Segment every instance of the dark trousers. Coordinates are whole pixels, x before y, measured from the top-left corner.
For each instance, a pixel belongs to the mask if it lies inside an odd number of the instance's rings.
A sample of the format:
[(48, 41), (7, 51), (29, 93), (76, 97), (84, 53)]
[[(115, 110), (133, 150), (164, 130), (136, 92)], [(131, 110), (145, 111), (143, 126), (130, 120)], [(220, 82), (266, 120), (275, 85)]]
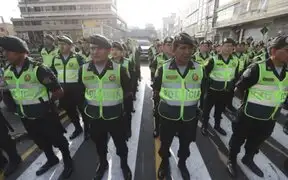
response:
[(23, 118), (21, 119), (26, 130), (31, 139), (32, 139), (39, 148), (43, 150), (47, 157), (47, 159), (52, 158), (55, 156), (52, 148), (53, 146), (59, 148), (59, 149), (63, 154), (64, 155), (70, 156), (69, 150), (68, 143), (67, 139), (64, 136), (64, 129), (62, 125), (61, 124), (59, 116), (55, 113), (50, 113), (44, 117), (40, 119), (27, 119)]
[(221, 121), (222, 117), (222, 113), (223, 113), (228, 100), (229, 100), (230, 95), (229, 92), (223, 91), (216, 91), (209, 89), (206, 94), (205, 98), (204, 99), (203, 120), (203, 125), (206, 129), (208, 126), (209, 119), (210, 115), (210, 112), (213, 106), (215, 105), (214, 115), (215, 123), (215, 127), (220, 126)]
[(154, 107), (153, 111), (154, 121), (154, 130), (159, 131), (160, 123), (160, 116), (158, 110), (159, 100), (154, 99)]
[(275, 121), (273, 120), (264, 121), (248, 117), (242, 112), (240, 112), (238, 116), (238, 118), (239, 118), (237, 122), (233, 123), (233, 133), (229, 143), (230, 147), (230, 154), (231, 158), (236, 158), (237, 155), (240, 151), (241, 146), (242, 146), (246, 139), (245, 147), (245, 151), (246, 155), (252, 155), (252, 156), (258, 153), (260, 145), (268, 138), (269, 138), (273, 131), (275, 125)]
[(121, 117), (114, 120), (93, 119), (91, 119), (91, 125), (90, 132), (91, 138), (94, 142), (96, 145), (97, 152), (100, 160), (100, 162), (102, 162), (106, 161), (107, 157), (108, 134), (108, 132), (111, 136), (116, 147), (117, 155), (121, 158), (127, 158), (128, 154), (128, 148), (126, 142), (126, 137), (125, 130), (126, 128), (125, 123)]
[(3, 155), (2, 151), (0, 149), (0, 176), (1, 178), (1, 173), (4, 169), (6, 165), (7, 161), (7, 160)]
[[(5, 157), (1, 156), (2, 155), (2, 151), (6, 151), (4, 152), (8, 155), (9, 161), (17, 161), (19, 158), (20, 157), (18, 153), (16, 148), (16, 144), (14, 140), (12, 140), (11, 136), (10, 136), (7, 128), (5, 124), (4, 123), (4, 117), (1, 111), (0, 112), (0, 170), (3, 164), (4, 161), (5, 161)], [(3, 163), (2, 160), (4, 160)]]
[(190, 151), (189, 147), (191, 142), (195, 141), (196, 135), (197, 122), (198, 122), (195, 118), (191, 121), (181, 121), (183, 120), (177, 121), (169, 120), (161, 117), (160, 122), (160, 136), (161, 146), (159, 150), (159, 154), (162, 159), (166, 160), (170, 157), (170, 153), (169, 150), (173, 140), (174, 136), (178, 133), (179, 143), (178, 157), (181, 159), (186, 160), (190, 155)]

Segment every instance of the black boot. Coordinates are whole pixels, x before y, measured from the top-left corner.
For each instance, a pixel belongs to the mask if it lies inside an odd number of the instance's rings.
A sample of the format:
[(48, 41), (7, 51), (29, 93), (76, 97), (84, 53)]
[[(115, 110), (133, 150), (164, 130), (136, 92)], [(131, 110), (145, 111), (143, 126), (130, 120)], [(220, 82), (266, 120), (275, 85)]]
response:
[(74, 131), (69, 138), (71, 140), (72, 140), (79, 136), (83, 131), (82, 126), (81, 128), (80, 123), (78, 127), (78, 125), (73, 125), (75, 126), (75, 130)]
[(127, 158), (122, 158), (121, 161), (121, 167), (124, 179), (125, 180), (132, 180), (132, 173), (129, 167), (127, 162)]
[(284, 162), (284, 168), (286, 173), (288, 173), (288, 157)]
[(246, 155), (241, 159), (243, 160), (241, 160), (243, 164), (244, 164), (254, 173), (258, 176), (260, 177), (264, 177), (264, 174), (261, 169), (257, 166), (253, 160), (254, 156), (255, 155)]
[(157, 175), (159, 180), (162, 180), (169, 176), (170, 176), (170, 168), (169, 159), (165, 159), (164, 161), (164, 158), (161, 162), (160, 167), (159, 165), (158, 173)]
[(105, 161), (100, 162), (100, 165), (99, 163), (97, 168), (95, 178), (94, 176), (93, 180), (102, 180), (102, 178), (107, 170), (108, 170), (109, 165), (107, 161), (108, 160), (103, 160)]
[(203, 136), (207, 136), (208, 135), (208, 131), (206, 126), (205, 128), (202, 124), (201, 131), (201, 132)]
[(45, 164), (39, 168), (40, 169), (36, 171), (36, 175), (39, 176), (45, 173), (51, 168), (59, 163), (59, 159), (54, 155), (54, 157), (49, 158)]
[(183, 180), (190, 180), (190, 175), (186, 165), (186, 160), (183, 159), (179, 159), (178, 166), (179, 169), (181, 173)]
[(12, 159), (13, 158), (11, 158), (9, 163), (5, 170), (4, 175), (7, 177), (17, 170), (18, 166), (22, 163), (22, 161), (21, 157), (17, 154), (18, 156)]
[(227, 134), (226, 132), (222, 127), (221, 129), (220, 125), (215, 125), (214, 128), (217, 132), (224, 136), (228, 135)]
[(74, 167), (72, 158), (69, 156), (64, 158), (63, 159), (64, 165), (64, 169), (62, 173), (62, 177), (65, 179), (68, 179), (70, 177), (74, 170)]

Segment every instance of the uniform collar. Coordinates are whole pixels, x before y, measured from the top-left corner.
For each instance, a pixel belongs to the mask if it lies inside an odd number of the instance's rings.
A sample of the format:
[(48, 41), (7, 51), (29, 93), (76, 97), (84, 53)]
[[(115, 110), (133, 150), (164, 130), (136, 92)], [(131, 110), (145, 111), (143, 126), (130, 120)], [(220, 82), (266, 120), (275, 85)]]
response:
[[(242, 56), (243, 55), (242, 51), (241, 53), (234, 52), (233, 54), (237, 57), (238, 57), (238, 58)], [(238, 55), (239, 53), (239, 57)]]
[(223, 61), (225, 64), (229, 64), (230, 60), (233, 58), (232, 55), (229, 56), (227, 60), (228, 61), (224, 61), (224, 59), (222, 55), (220, 53), (218, 56), (218, 59)]
[(271, 59), (269, 58), (266, 62), (266, 70), (271, 71), (273, 71), (274, 75), (281, 81), (286, 77), (287, 67), (286, 63), (285, 65), (284, 65), (282, 70), (279, 76), (279, 74), (278, 74), (274, 65)]
[[(22, 67), (22, 71), (25, 70), (27, 70), (28, 69), (31, 62), (29, 61), (31, 61), (27, 56), (26, 59), (25, 58), (24, 63)], [(15, 70), (16, 72), (16, 66), (11, 64), (11, 70), (14, 71)]]
[[(103, 70), (103, 71), (106, 70), (113, 70), (113, 63), (111, 59), (109, 59), (106, 64)], [(88, 67), (88, 71), (97, 71), (95, 66), (93, 62), (94, 61), (90, 61)]]
[(207, 59), (209, 57), (209, 53), (206, 53), (206, 57), (204, 57), (202, 53), (199, 51), (199, 56), (203, 59)]
[[(178, 68), (174, 57), (171, 61), (169, 68), (170, 69), (177, 69)], [(192, 61), (188, 61), (187, 65), (188, 69), (195, 69), (195, 66), (193, 62)]]
[[(67, 61), (74, 56), (74, 53), (72, 52), (71, 51), (67, 59), (66, 60)], [(59, 54), (60, 58), (63, 60), (65, 60), (63, 56), (60, 52)]]
[(51, 50), (48, 50), (46, 47), (44, 48), (47, 53), (49, 54), (56, 49), (55, 46), (52, 46)]

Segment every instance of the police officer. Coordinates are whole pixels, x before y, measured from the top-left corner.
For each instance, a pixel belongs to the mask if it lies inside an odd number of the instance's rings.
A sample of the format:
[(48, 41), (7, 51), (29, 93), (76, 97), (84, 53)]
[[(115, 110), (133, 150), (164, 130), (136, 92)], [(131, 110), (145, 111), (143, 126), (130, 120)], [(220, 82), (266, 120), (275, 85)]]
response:
[[(8, 124), (0, 109), (0, 173), (1, 175), (1, 171), (5, 172), (4, 174), (6, 177), (13, 173), (17, 168), (18, 166), (22, 161), (22, 160), (18, 153), (16, 148), (16, 144), (9, 134)], [(2, 71), (2, 69), (0, 69), (1, 72), (0, 79), (1, 77), (0, 88), (5, 88), (4, 79)], [(8, 155), (9, 159), (9, 164), (8, 161), (4, 156), (3, 157), (2, 150), (3, 150)], [(2, 91), (0, 97), (0, 101), (1, 103), (2, 95)], [(8, 165), (5, 169), (5, 167), (7, 163), (8, 163)]]
[(242, 145), (246, 139), (245, 148), (245, 155), (242, 159), (242, 163), (246, 165), (250, 170), (260, 177), (264, 177), (264, 174), (260, 168), (253, 162), (254, 155), (258, 153), (260, 145), (272, 134), (275, 125), (276, 119), (279, 116), (281, 108), (287, 97), (288, 79), (287, 69), (288, 49), (288, 36), (279, 36), (272, 41), (270, 52), (270, 58), (264, 61), (261, 61), (250, 66), (248, 68), (243, 74), (238, 82), (237, 82), (235, 91), (239, 91), (244, 96), (242, 105), (238, 113), (238, 122), (232, 125), (234, 130), (230, 142), (229, 160), (227, 166), (228, 170), (233, 176), (237, 176), (236, 167), (236, 159)]
[[(128, 76), (129, 75), (130, 81), (131, 87), (132, 85), (132, 79), (131, 74), (133, 74), (133, 69), (131, 61), (130, 61), (126, 58), (124, 58), (124, 49), (122, 45), (118, 42), (113, 42), (112, 45), (111, 53), (112, 57), (112, 61), (118, 64), (121, 64), (127, 71)], [(133, 100), (131, 94), (130, 96), (125, 98), (124, 101), (125, 117), (127, 121), (127, 138), (130, 138), (132, 133), (131, 132), (131, 124), (133, 108)]]
[(86, 41), (84, 37), (81, 42), (81, 49), (79, 53), (78, 53), (86, 62), (90, 60), (91, 60), (90, 55), (90, 44), (87, 42)]
[[(171, 37), (167, 37), (164, 39), (163, 46), (163, 52), (157, 54), (150, 67), (151, 73), (153, 73), (153, 78), (155, 73), (158, 68), (162, 67), (162, 65), (166, 63), (173, 55), (172, 48), (173, 38)], [(154, 116), (154, 130), (153, 135), (155, 138), (159, 136), (159, 124), (160, 126), (159, 120), (160, 118), (158, 112), (158, 107), (159, 99), (153, 99), (154, 101), (154, 108), (153, 112)], [(155, 95), (154, 97), (156, 97)]]
[[(64, 162), (63, 178), (69, 178), (73, 170), (73, 165), (68, 146), (68, 142), (63, 134), (65, 130), (61, 124), (59, 116), (54, 109), (54, 105), (53, 101), (60, 98), (64, 93), (54, 74), (49, 68), (31, 60), (27, 55), (29, 52), (27, 45), (23, 40), (13, 36), (8, 36), (0, 39), (0, 44), (5, 50), (6, 56), (10, 63), (10, 64), (6, 69), (4, 73), (4, 79), (16, 105), (16, 113), (20, 116), (24, 126), (28, 134), (38, 147), (43, 150), (47, 158), (47, 162), (36, 171), (36, 175), (41, 175), (49, 170), (53, 166), (59, 163), (57, 156), (53, 152), (52, 146), (58, 147), (62, 154)], [(51, 91), (51, 96), (47, 93)]]
[(222, 116), (221, 116), (227, 104), (227, 101), (231, 95), (229, 92), (231, 92), (231, 89), (234, 89), (234, 81), (238, 75), (238, 60), (232, 56), (233, 51), (235, 43), (233, 39), (228, 38), (223, 41), (221, 48), (221, 52), (219, 55), (215, 56), (211, 59), (209, 61), (205, 67), (205, 72), (208, 78), (209, 78), (208, 87), (207, 93), (204, 100), (203, 117), (203, 122), (202, 126), (201, 131), (204, 136), (207, 136), (207, 131), (209, 118), (211, 109), (215, 105), (214, 117), (215, 121), (214, 129), (222, 135), (226, 135), (225, 130), (221, 128), (220, 124), (221, 122)]
[[(248, 56), (244, 53), (245, 49), (245, 42), (236, 42), (235, 45), (235, 49), (233, 54), (234, 58), (236, 58), (238, 60), (239, 66), (238, 70), (239, 72), (238, 74), (240, 75), (246, 68), (248, 64)], [(227, 106), (226, 109), (229, 113), (234, 114), (235, 114), (237, 110), (235, 108), (233, 105), (234, 89), (231, 89), (230, 92), (230, 98), (227, 102)], [(237, 79), (239, 77), (238, 75)]]
[[(58, 38), (60, 50), (59, 54), (53, 58), (51, 69), (54, 71), (57, 76), (58, 80), (62, 86), (65, 92), (64, 96), (60, 100), (60, 106), (66, 111), (68, 116), (71, 120), (75, 128), (75, 129), (70, 138), (71, 140), (76, 138), (78, 136), (83, 132), (80, 122), (79, 114), (77, 110), (77, 106), (80, 97), (79, 94), (78, 74), (78, 70), (81, 65), (85, 63), (82, 57), (72, 52), (71, 50), (73, 46), (73, 41), (66, 36), (60, 36)], [(87, 124), (85, 120), (84, 113), (82, 113), (82, 118), (85, 123), (85, 138), (87, 139), (88, 135)], [(79, 111), (82, 112), (82, 108), (79, 108)]]
[(44, 47), (42, 48), (40, 53), (43, 61), (43, 64), (47, 66), (47, 67), (51, 67), (52, 61), (52, 60), (54, 57), (55, 56), (59, 53), (59, 49), (58, 48), (54, 46), (54, 42), (55, 40), (53, 36), (49, 34), (48, 34), (44, 36)]
[(85, 112), (91, 120), (91, 139), (95, 142), (100, 163), (97, 168), (95, 180), (101, 180), (109, 165), (107, 161), (107, 152), (108, 132), (111, 136), (117, 149), (117, 155), (119, 155), (121, 160), (121, 166), (124, 177), (125, 180), (131, 180), (131, 171), (127, 163), (128, 153), (128, 149), (126, 143), (126, 136), (125, 134), (126, 126), (123, 119), (123, 102), (125, 98), (131, 95), (131, 90), (130, 79), (125, 68), (119, 64), (115, 63), (108, 58), (109, 52), (110, 54), (111, 45), (107, 39), (100, 35), (94, 35), (89, 38), (91, 55), (92, 61), (83, 65), (79, 71), (79, 83), (83, 85), (83, 91), (80, 93), (83, 95)]
[(200, 42), (199, 51), (196, 52), (192, 57), (195, 61), (196, 62), (203, 66), (208, 60), (212, 57), (210, 53), (210, 42), (205, 40), (204, 40)]
[(189, 171), (186, 166), (186, 160), (190, 155), (189, 144), (195, 140), (199, 111), (198, 104), (201, 94), (201, 86), (204, 73), (200, 65), (191, 61), (191, 57), (195, 50), (196, 49), (195, 42), (187, 33), (181, 33), (175, 36), (173, 43), (173, 49), (174, 57), (157, 70), (153, 87), (155, 97), (160, 99), (159, 103), (158, 112), (161, 118), (160, 123), (160, 136), (161, 146), (159, 152), (159, 154), (162, 159), (158, 172), (158, 178), (163, 179), (169, 175), (170, 171), (169, 159), (170, 155), (169, 150), (174, 137), (177, 133), (179, 138), (180, 146), (178, 153), (179, 160), (178, 167), (184, 180), (190, 179)]

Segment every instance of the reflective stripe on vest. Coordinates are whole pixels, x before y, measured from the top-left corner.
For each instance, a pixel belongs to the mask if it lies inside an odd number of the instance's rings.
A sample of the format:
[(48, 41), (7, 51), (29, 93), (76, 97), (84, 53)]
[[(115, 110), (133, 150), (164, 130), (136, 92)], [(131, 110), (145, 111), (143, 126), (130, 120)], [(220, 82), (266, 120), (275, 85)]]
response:
[(209, 76), (211, 79), (219, 83), (221, 83), (221, 87), (223, 88), (215, 87), (214, 87), (212, 82), (212, 85), (210, 87), (211, 89), (216, 90), (225, 90), (227, 87), (228, 82), (230, 82), (234, 79), (236, 70), (238, 64), (238, 60), (234, 58), (229, 60), (229, 63), (227, 64), (224, 63), (223, 60), (219, 60), (217, 56), (213, 58), (214, 62), (214, 66)]
[(45, 103), (49, 100), (49, 96), (46, 87), (40, 83), (38, 79), (36, 74), (37, 72), (38, 66), (33, 67), (31, 64), (27, 70), (22, 72), (21, 76), (17, 79), (13, 71), (9, 67), (6, 71), (5, 69), (4, 77), (7, 85), (16, 104), (19, 105), (22, 114), (25, 116), (25, 111), (24, 113), (23, 106), (26, 105), (30, 105), (41, 104), (40, 99), (39, 101), (40, 97)]
[(239, 71), (242, 72), (244, 70), (247, 59), (247, 56), (244, 54), (242, 54), (239, 58), (237, 55), (233, 56), (237, 59), (238, 59), (239, 65)]
[[(162, 83), (160, 93), (161, 102), (162, 101), (171, 106), (179, 106), (181, 109), (180, 117), (175, 120), (178, 120), (183, 117), (184, 111), (184, 107), (189, 106), (193, 106), (197, 105), (201, 95), (201, 83), (203, 76), (203, 72), (201, 67), (195, 63), (195, 65), (196, 69), (192, 70), (193, 69), (189, 70), (189, 71), (185, 78), (181, 77), (176, 69), (169, 69), (171, 63), (166, 63), (163, 67)], [(165, 114), (160, 114), (160, 115), (168, 119), (169, 119), (169, 117), (165, 117)], [(174, 120), (176, 119), (172, 119), (170, 120)]]
[[(273, 71), (267, 71), (266, 68), (266, 63), (265, 61), (258, 64), (259, 70), (259, 79), (256, 85), (252, 86), (249, 90), (247, 101), (245, 105), (245, 114), (250, 117), (261, 120), (265, 120), (274, 119), (274, 117), (276, 113), (286, 100), (288, 93), (288, 75), (286, 72), (286, 78), (282, 81), (281, 81), (274, 75)], [(271, 113), (266, 115), (265, 117), (255, 117), (252, 112), (248, 112), (250, 107), (251, 108), (255, 108), (254, 111), (261, 111), (262, 115), (270, 111)], [(267, 112), (263, 112), (263, 107), (265, 107)]]
[(207, 55), (208, 55), (206, 59), (204, 59), (200, 56), (200, 52), (199, 51), (195, 53), (195, 61), (201, 65), (203, 66), (207, 61), (207, 60), (211, 58), (211, 56), (208, 52)]
[(57, 49), (55, 49), (49, 53), (47, 52), (45, 48), (44, 47), (41, 51), (41, 55), (43, 60), (43, 64), (49, 67), (51, 67), (53, 58), (57, 55), (59, 50)]
[(89, 63), (82, 66), (82, 81), (85, 86), (85, 98), (88, 104), (94, 106), (99, 106), (100, 110), (100, 117), (104, 119), (103, 114), (103, 107), (107, 106), (107, 107), (111, 106), (115, 106), (123, 103), (123, 90), (121, 85), (120, 74), (121, 67), (120, 65), (113, 62), (113, 70), (107, 70), (105, 74), (101, 79), (91, 71), (88, 71)]
[(57, 78), (60, 83), (77, 83), (78, 81), (78, 71), (80, 66), (79, 65), (77, 58), (74, 56), (68, 60), (67, 64), (64, 65), (60, 57), (58, 55), (54, 60), (54, 64), (53, 64), (57, 72)]

